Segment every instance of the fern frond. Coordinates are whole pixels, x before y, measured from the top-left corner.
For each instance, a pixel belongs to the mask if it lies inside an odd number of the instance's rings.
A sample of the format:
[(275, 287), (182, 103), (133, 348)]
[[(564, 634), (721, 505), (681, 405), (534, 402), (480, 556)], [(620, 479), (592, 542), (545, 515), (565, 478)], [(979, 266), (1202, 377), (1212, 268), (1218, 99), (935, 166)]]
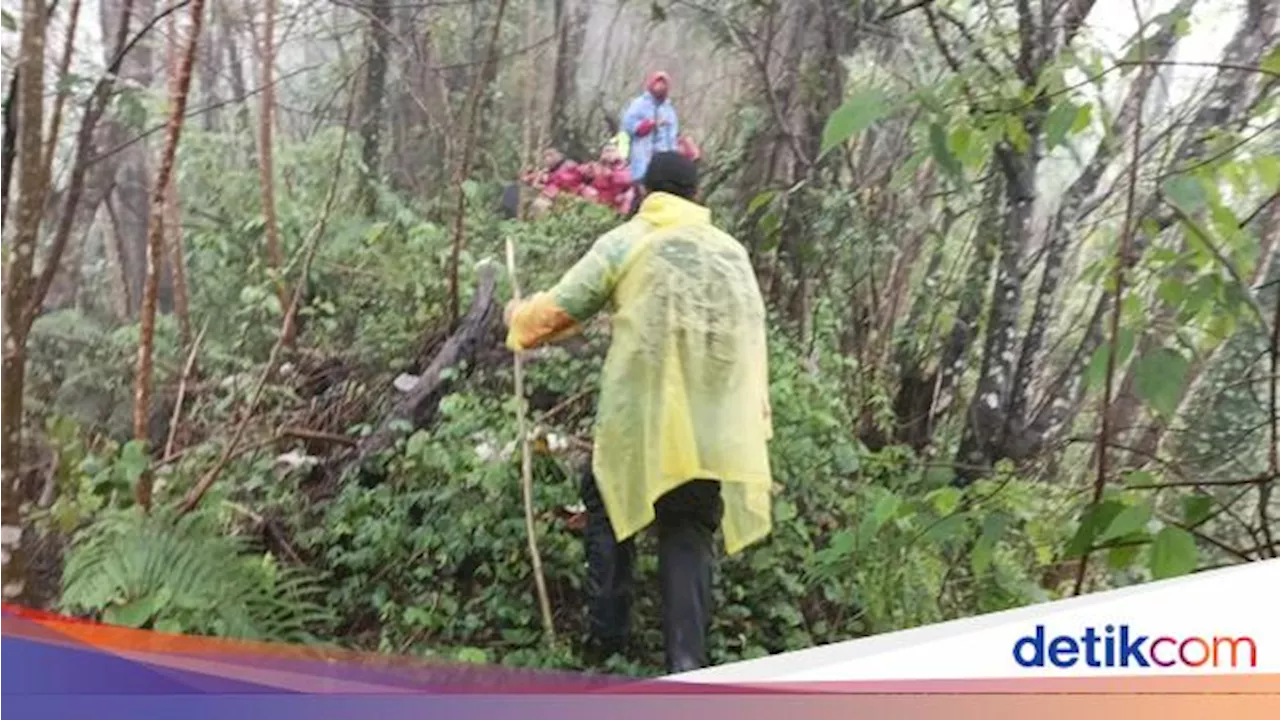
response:
[(180, 516), (159, 508), (149, 515), (136, 510), (108, 510), (73, 538), (64, 567), (64, 586), (60, 604), (65, 611), (98, 615), (110, 612), (118, 621), (143, 627), (159, 625), (184, 632), (261, 639), (296, 640), (311, 638), (306, 628), (332, 620), (332, 613), (321, 603), (322, 589), (314, 575), (305, 569), (273, 567), (252, 551), (245, 538), (225, 535), (212, 519), (198, 513)]

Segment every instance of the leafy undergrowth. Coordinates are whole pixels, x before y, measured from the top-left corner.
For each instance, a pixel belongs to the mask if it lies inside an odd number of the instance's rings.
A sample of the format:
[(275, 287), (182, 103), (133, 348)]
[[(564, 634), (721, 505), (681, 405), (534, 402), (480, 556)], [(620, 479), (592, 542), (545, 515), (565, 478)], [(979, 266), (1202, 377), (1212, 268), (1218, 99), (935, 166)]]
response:
[[(108, 332), (74, 312), (43, 317), (34, 330), (34, 385), (69, 388), (39, 408), (56, 458), (56, 499), (33, 515), (43, 533), (66, 539), (59, 609), (136, 627), (307, 642), (516, 666), (580, 668), (585, 560), (581, 536), (571, 520), (589, 440), (593, 398), (608, 329), (589, 329), (587, 342), (549, 350), (528, 366), (528, 384), (540, 440), (534, 464), (538, 535), (561, 643), (549, 651), (542, 638), (525, 538), (509, 355), (452, 371), (457, 381), (431, 426), (400, 437), (379, 476), (323, 472), (345, 444), (288, 435), (281, 428), (300, 426), (351, 437), (369, 432), (380, 416), (391, 379), (442, 334), (448, 240), (440, 227), (407, 217), (375, 224), (340, 220), (319, 257), (299, 350), (271, 380), (237, 450), (195, 515), (178, 520), (170, 509), (213, 466), (228, 444), (278, 328), (279, 310), (267, 280), (235, 291), (206, 280), (193, 290), (209, 309), (199, 321), (210, 328), (169, 457), (160, 458), (168, 427), (160, 416), (150, 453), (128, 438), (127, 420), (110, 411), (128, 391), (130, 328)], [(895, 445), (869, 451), (853, 433), (857, 418), (844, 383), (855, 368), (829, 348), (816, 365), (787, 333), (772, 332), (770, 364), (774, 416), (775, 530), (767, 540), (718, 565), (711, 657), (721, 663), (1047, 600), (1081, 504), (1070, 487), (1023, 480), (1006, 470), (963, 490), (952, 487), (950, 469)], [(522, 226), (475, 218), (467, 268), (484, 255), (499, 257), (504, 237), (516, 238), (525, 292), (548, 286), (615, 219), (586, 206)], [(660, 614), (653, 540), (642, 534), (637, 549), (634, 650), (596, 670), (646, 675), (662, 668)], [(196, 238), (204, 266), (241, 274), (239, 237)], [(171, 327), (157, 336), (165, 387), (172, 397), (181, 362)], [(158, 511), (144, 520), (132, 503), (132, 486), (144, 472), (155, 473)]]

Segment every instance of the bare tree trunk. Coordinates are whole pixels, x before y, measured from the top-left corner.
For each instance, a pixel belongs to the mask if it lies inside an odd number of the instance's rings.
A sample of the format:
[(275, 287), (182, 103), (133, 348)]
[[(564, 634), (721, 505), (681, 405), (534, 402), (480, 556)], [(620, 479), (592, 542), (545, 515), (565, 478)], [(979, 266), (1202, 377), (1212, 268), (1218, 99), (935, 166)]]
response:
[[(1146, 100), (1157, 73), (1138, 73), (1138, 77), (1126, 93), (1116, 120), (1085, 168), (1067, 190), (1049, 227), (1045, 251), (1045, 264), (1032, 315), (1021, 349), (1013, 383), (1009, 412), (1012, 420), (1020, 426), (1025, 424), (1032, 380), (1036, 375), (1051, 321), (1057, 313), (1059, 290), (1067, 271), (1066, 257), (1087, 200), (1093, 197), (1106, 171), (1124, 147), (1123, 138), (1128, 137), (1139, 109)], [(1167, 59), (1177, 43), (1176, 23), (1169, 21), (1146, 42), (1150, 59), (1157, 62)], [(1189, 13), (1198, 0), (1182, 0), (1172, 13)]]
[[(181, 64), (171, 86), (171, 106), (160, 167), (152, 193), (150, 223), (147, 236), (147, 270), (142, 307), (133, 414), (134, 438), (143, 442), (147, 441), (152, 382), (155, 318), (164, 242), (164, 208), (178, 145), (183, 127), (192, 71), (202, 25), (205, 0), (192, 0), (190, 38)], [(144, 473), (135, 487), (135, 497), (140, 506), (149, 511), (151, 503), (152, 481), (151, 473)]]
[(248, 136), (250, 127), (247, 80), (242, 57), (236, 41), (237, 29), (217, 2), (213, 7), (214, 13), (219, 19), (219, 25), (229, 72), (228, 78), (231, 86), (233, 97), (241, 101), (236, 114), (236, 120), (239, 131)]
[(39, 0), (24, 0), (19, 60), (22, 71), (17, 100), (21, 115), (18, 132), (18, 146), (21, 164), (17, 225), (5, 275), (5, 291), (2, 376), (4, 389), (0, 403), (0, 453), (4, 455), (0, 526), (0, 549), (3, 578), (3, 600), (17, 603), (25, 598), (27, 565), (25, 550), (22, 546), (23, 524), (20, 512), (21, 449), (27, 332), (31, 323), (26, 311), (29, 304), (35, 253), (47, 183), (44, 172), (42, 133), (43, 129), (44, 58), (46, 17), (44, 3)]
[[(1021, 422), (1010, 413), (1016, 370), (1024, 275), (1023, 258), (1033, 241), (1033, 214), (1037, 197), (1037, 176), (1043, 153), (1042, 125), (1050, 102), (1041, 90), (1017, 118), (1023, 128), (1023, 143), (1006, 138), (997, 145), (994, 158), (1005, 179), (1005, 222), (1000, 234), (1000, 254), (995, 288), (988, 318), (981, 371), (977, 388), (969, 406), (957, 458), (958, 477), (963, 483), (985, 473), (994, 460), (1019, 454), (1010, 450), (1011, 442), (1020, 438)], [(1059, 43), (1050, 40), (1061, 20), (1046, 5), (1038, 18), (1027, 0), (1016, 2), (1018, 25), (1018, 50), (1014, 65), (1018, 82), (1029, 91), (1037, 87), (1043, 67), (1060, 49), (1068, 48), (1083, 18), (1095, 0), (1081, 0), (1066, 5), (1062, 23), (1067, 30)]]
[(991, 280), (991, 269), (996, 253), (1002, 205), (1000, 199), (1003, 194), (1003, 176), (993, 172), (984, 191), (983, 215), (973, 233), (974, 255), (967, 268), (960, 290), (960, 300), (955, 319), (939, 362), (938, 386), (935, 390), (929, 420), (930, 431), (935, 426), (940, 417), (955, 405), (957, 387), (968, 365), (971, 345), (978, 332), (980, 319)]
[[(45, 176), (52, 177), (51, 170), (60, 132), (65, 104), (69, 92), (67, 88), (61, 86), (56, 94), (48, 133), (46, 137), (44, 154)], [(63, 50), (59, 64), (57, 77), (60, 83), (67, 78), (74, 50), (75, 40), (82, 0), (73, 0), (67, 21), (67, 27)]]
[[(82, 198), (88, 185), (90, 198), (87, 207), (94, 210), (111, 190), (115, 171), (114, 160), (105, 161), (94, 174), (94, 182), (87, 182), (90, 158), (95, 148), (94, 137), (99, 122), (109, 106), (116, 84), (116, 78), (126, 59), (126, 46), (134, 0), (124, 0), (119, 13), (107, 70), (96, 83), (81, 119), (67, 188), (63, 196), (62, 207), (42, 270), (29, 299), (28, 313), (32, 318), (39, 312), (59, 270), (77, 220), (82, 218)], [(109, 18), (103, 5), (104, 32), (110, 28)], [(121, 256), (127, 282), (128, 274), (128, 259)]]
[(3, 102), (3, 130), (2, 149), (0, 153), (0, 190), (2, 196), (0, 203), (0, 224), (7, 223), (11, 182), (18, 134), (17, 111), (17, 99), (20, 76), (20, 72), (15, 70), (11, 77), (8, 90)]
[[(276, 212), (273, 152), (273, 137), (275, 106), (274, 77), (275, 54), (274, 41), (276, 6), (275, 0), (265, 0), (265, 22), (262, 41), (262, 102), (259, 120), (259, 162), (262, 209), (264, 215), (266, 251), (268, 267), (275, 276), (275, 283), (282, 313), (287, 308), (289, 297), (283, 273), (284, 263)], [(289, 333), (285, 342), (289, 344), (293, 327), (284, 327)]]
[(374, 0), (371, 4), (368, 35), (369, 51), (365, 81), (361, 128), (362, 144), (362, 201), (366, 215), (373, 216), (377, 209), (376, 185), (381, 174), (381, 156), (380, 133), (382, 125), (388, 50), (390, 42), (391, 7), (388, 0)]
[[(117, 168), (115, 182), (116, 208), (125, 242), (128, 273), (132, 295), (136, 300), (142, 297), (142, 285), (145, 281), (149, 205), (152, 147), (146, 140), (133, 143), (119, 152), (114, 159)], [(131, 50), (121, 66), (121, 79), (144, 90), (153, 86), (155, 75), (154, 37), (147, 36)], [(132, 7), (133, 25), (140, 26), (155, 16), (158, 0), (125, 0), (124, 5)], [(113, 120), (109, 125), (109, 146), (116, 147), (132, 139), (136, 131), (119, 120)], [(167, 268), (161, 268), (162, 276), (159, 300), (163, 309), (171, 305), (171, 292)], [(108, 15), (106, 8), (109, 3), (103, 2), (104, 15)]]
[(553, 0), (554, 18), (557, 30), (557, 49), (554, 69), (549, 128), (551, 143), (571, 156), (576, 156), (581, 149), (581, 139), (573, 126), (572, 107), (577, 92), (576, 73), (582, 48), (588, 10), (585, 3), (568, 0)]
[(110, 193), (105, 193), (103, 204), (107, 212), (109, 224), (109, 231), (107, 237), (104, 241), (108, 246), (108, 256), (112, 270), (112, 283), (116, 290), (114, 294), (119, 300), (119, 304), (116, 309), (117, 320), (122, 321), (130, 316), (130, 309), (133, 305), (134, 300), (129, 295), (130, 290), (124, 260), (125, 253), (117, 215), (110, 197)]
[[(198, 71), (200, 83), (200, 93), (204, 103), (209, 109), (202, 114), (204, 130), (210, 132), (221, 129), (222, 125), (220, 82), (223, 69), (223, 58), (220, 45), (211, 34), (210, 40), (200, 46), (200, 57), (198, 63)], [(216, 7), (210, 7), (205, 21), (211, 29), (219, 27)]]
[[(166, 186), (163, 225), (168, 236), (167, 246), (169, 250), (174, 287), (174, 309), (178, 323), (180, 340), (183, 348), (190, 348), (193, 341), (186, 276), (186, 268), (180, 206), (177, 185), (176, 173), (172, 173)], [(179, 26), (175, 15), (170, 15), (168, 21), (168, 37), (166, 49), (166, 65), (171, 84), (181, 71), (179, 48)]]
[(449, 272), (450, 304), (450, 323), (457, 323), (459, 315), (459, 293), (458, 276), (461, 250), (465, 239), (466, 194), (464, 184), (469, 175), (475, 143), (477, 116), (481, 96), (485, 89), (485, 80), (489, 75), (489, 66), (496, 63), (497, 45), (508, 0), (500, 0), (497, 9), (487, 47), (483, 66), (477, 74), (468, 99), (467, 113), (462, 149), (462, 156), (454, 176), (456, 198), (452, 244)]
[[(13, 70), (3, 104), (3, 136), (0, 148), (0, 192), (3, 196), (0, 202), (0, 223), (7, 221), (12, 175), (16, 155), (19, 129), (18, 124), (18, 99), (20, 92), (20, 66)], [(45, 26), (56, 10), (58, 2), (53, 0), (44, 12)]]

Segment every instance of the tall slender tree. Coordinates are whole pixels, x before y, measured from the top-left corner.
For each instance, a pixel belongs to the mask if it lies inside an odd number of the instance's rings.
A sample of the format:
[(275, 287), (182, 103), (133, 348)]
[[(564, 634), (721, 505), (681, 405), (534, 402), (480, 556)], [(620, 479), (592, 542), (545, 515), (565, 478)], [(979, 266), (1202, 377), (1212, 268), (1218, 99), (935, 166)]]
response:
[(18, 139), (19, 189), (16, 228), (5, 272), (5, 296), (3, 338), (3, 393), (0, 402), (0, 439), (3, 457), (0, 539), (0, 554), (3, 576), (3, 600), (22, 601), (26, 588), (26, 553), (22, 546), (23, 525), (19, 507), (22, 500), (20, 492), (23, 406), (27, 332), (30, 324), (26, 315), (32, 283), (32, 272), (42, 213), (42, 203), (47, 183), (44, 173), (42, 132), (43, 128), (44, 62), (46, 19), (44, 3), (39, 0), (24, 0), (19, 57), (21, 76), (18, 88)]
[[(154, 337), (160, 274), (164, 259), (164, 212), (179, 143), (183, 129), (193, 66), (203, 22), (205, 0), (192, 0), (190, 8), (191, 23), (190, 36), (181, 62), (170, 86), (170, 106), (160, 167), (151, 194), (151, 210), (147, 236), (146, 277), (141, 307), (140, 331), (134, 394), (133, 427), (135, 440), (147, 440), (153, 379)], [(145, 510), (151, 507), (153, 477), (145, 472), (135, 487), (135, 498)]]

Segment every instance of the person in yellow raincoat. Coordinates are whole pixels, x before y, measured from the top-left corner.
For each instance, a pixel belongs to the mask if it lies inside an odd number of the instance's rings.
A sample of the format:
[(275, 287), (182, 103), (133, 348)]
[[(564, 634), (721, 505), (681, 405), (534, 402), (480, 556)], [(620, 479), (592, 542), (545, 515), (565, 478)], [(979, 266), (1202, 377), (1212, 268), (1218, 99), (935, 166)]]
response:
[(712, 226), (709, 209), (697, 203), (697, 170), (691, 161), (672, 151), (655, 155), (641, 184), (645, 196), (635, 217), (601, 237), (552, 289), (507, 305), (508, 346), (517, 352), (568, 336), (599, 311), (608, 309), (612, 322), (612, 341), (602, 372), (592, 463), (582, 479), (583, 502), (587, 509), (588, 607), (593, 655), (605, 656), (625, 650), (629, 634), (630, 585), (634, 535), (653, 522), (657, 529), (667, 671), (682, 672), (706, 666), (715, 532), (721, 528), (729, 555), (765, 537), (771, 530), (770, 495), (772, 484), (767, 445), (772, 434), (767, 375), (765, 309), (748, 254), (737, 240)]

